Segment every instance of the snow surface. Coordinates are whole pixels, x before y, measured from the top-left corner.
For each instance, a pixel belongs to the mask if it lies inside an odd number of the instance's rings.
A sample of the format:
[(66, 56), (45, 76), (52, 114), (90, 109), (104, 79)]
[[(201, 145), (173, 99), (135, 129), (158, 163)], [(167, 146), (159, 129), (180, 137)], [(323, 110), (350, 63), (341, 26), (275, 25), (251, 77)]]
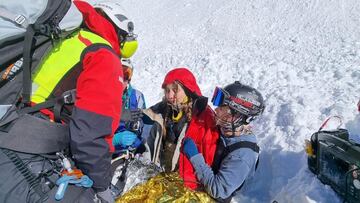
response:
[(263, 95), (266, 101), (266, 109), (261, 119), (257, 120), (258, 138), (261, 149), (261, 161), (255, 178), (235, 201), (252, 202), (271, 202), (276, 199), (279, 203), (296, 202), (342, 202), (329, 186), (324, 186), (307, 168), (307, 162), (303, 147), (305, 139), (309, 139), (312, 133), (318, 130), (323, 121), (330, 115), (340, 115), (343, 119), (343, 126), (349, 129), (352, 137), (356, 139), (360, 136), (360, 116), (356, 108), (360, 95), (360, 0), (219, 0), (215, 1), (203, 0), (120, 0), (135, 24), (135, 30), (139, 37), (139, 48), (133, 59), (135, 67), (135, 74), (132, 82), (134, 86), (143, 91), (148, 107), (162, 98), (163, 92), (160, 87), (165, 74), (174, 67), (187, 67), (194, 73), (204, 95), (211, 97), (215, 86), (223, 86), (237, 80), (257, 88)]

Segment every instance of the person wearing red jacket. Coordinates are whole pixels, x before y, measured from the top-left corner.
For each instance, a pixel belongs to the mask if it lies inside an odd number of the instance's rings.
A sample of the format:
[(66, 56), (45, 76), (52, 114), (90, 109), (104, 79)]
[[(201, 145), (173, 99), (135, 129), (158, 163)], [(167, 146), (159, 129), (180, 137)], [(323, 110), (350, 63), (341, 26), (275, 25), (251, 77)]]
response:
[(165, 96), (163, 100), (155, 105), (144, 111), (145, 114), (144, 119), (145, 124), (152, 123), (148, 121), (154, 122), (146, 143), (152, 161), (161, 165), (166, 172), (177, 171), (183, 179), (185, 186), (192, 189), (196, 189), (199, 185), (195, 175), (194, 169), (189, 160), (182, 152), (181, 148), (183, 138), (189, 137), (193, 139), (198, 149), (204, 156), (205, 162), (210, 165), (212, 164), (219, 134), (215, 125), (214, 114), (213, 110), (207, 105), (207, 98), (203, 97), (199, 87), (193, 74), (187, 68), (176, 68), (167, 73), (162, 84)]
[(122, 101), (121, 96), (124, 88), (123, 81), (123, 75), (119, 55), (130, 54), (123, 49), (125, 40), (132, 34), (133, 28), (133, 23), (124, 16), (123, 10), (119, 4), (114, 2), (106, 1), (94, 4), (92, 8), (88, 3), (81, 1), (75, 1), (74, 3), (83, 15), (86, 28), (108, 41), (113, 49), (112, 53), (106, 49), (99, 49), (95, 48), (82, 55), (83, 70), (77, 81), (76, 96), (76, 100), (72, 115), (71, 121), (69, 125), (71, 138), (71, 151), (77, 167), (78, 167), (94, 181), (93, 188), (100, 198), (108, 202), (113, 202), (114, 200), (110, 193), (111, 173), (110, 175), (111, 154), (114, 150), (112, 143), (112, 138), (120, 120), (121, 107)]
[[(32, 84), (25, 86), (22, 96), (19, 101), (23, 102), (21, 112), (17, 120), (12, 119), (11, 131), (20, 139), (8, 139), (7, 143), (3, 142), (0, 150), (0, 180), (10, 180), (0, 184), (0, 202), (53, 202), (57, 201), (68, 202), (93, 202), (94, 197), (104, 202), (114, 202), (110, 189), (112, 175), (111, 170), (111, 156), (114, 149), (112, 139), (121, 117), (122, 94), (124, 89), (123, 68), (119, 57), (130, 57), (135, 51), (137, 47), (136, 37), (133, 33), (134, 25), (125, 15), (120, 5), (113, 1), (101, 1), (91, 5), (85, 1), (73, 1), (67, 0), (58, 5), (56, 1), (16, 2), (9, 8), (10, 13), (19, 13), (13, 8), (27, 8), (22, 13), (27, 17), (38, 16), (39, 7), (46, 10), (38, 17), (55, 15), (44, 24), (29, 25), (25, 30), (29, 30), (25, 35), (30, 36), (37, 30), (50, 32), (52, 46), (47, 49), (47, 53), (43, 56), (31, 75), (23, 78), (29, 79)], [(61, 35), (60, 26), (69, 24), (74, 27), (65, 35)], [(72, 175), (74, 165), (86, 176), (81, 176), (78, 172), (76, 177)], [(61, 160), (56, 159), (55, 156), (42, 156), (46, 154), (56, 155), (60, 156)], [(72, 158), (75, 163), (69, 162), (68, 158)], [(28, 139), (33, 135), (36, 139)], [(35, 3), (30, 7), (25, 5)], [(26, 122), (19, 122), (26, 118)], [(29, 43), (36, 42), (32, 39)], [(34, 57), (29, 60), (39, 59)], [(62, 166), (57, 161), (62, 161)], [(84, 186), (78, 187), (72, 184)]]

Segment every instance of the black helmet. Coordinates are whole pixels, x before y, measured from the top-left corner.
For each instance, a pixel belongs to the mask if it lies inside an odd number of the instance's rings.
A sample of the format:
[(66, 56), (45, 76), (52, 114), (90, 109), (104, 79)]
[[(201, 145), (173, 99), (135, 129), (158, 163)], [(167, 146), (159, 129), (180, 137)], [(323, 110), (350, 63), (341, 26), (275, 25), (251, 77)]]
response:
[(233, 83), (228, 85), (223, 88), (216, 88), (214, 94), (212, 101), (215, 106), (227, 105), (231, 108), (234, 113), (239, 113), (246, 116), (246, 124), (252, 120), (253, 120), (263, 112), (265, 107), (263, 98), (260, 92), (253, 88), (249, 86), (241, 84), (238, 80)]

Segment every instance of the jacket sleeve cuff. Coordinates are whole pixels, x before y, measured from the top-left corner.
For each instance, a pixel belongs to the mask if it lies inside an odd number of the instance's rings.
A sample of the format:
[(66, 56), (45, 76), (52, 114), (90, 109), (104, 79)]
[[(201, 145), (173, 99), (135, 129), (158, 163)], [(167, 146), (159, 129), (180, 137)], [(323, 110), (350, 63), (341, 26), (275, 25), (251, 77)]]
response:
[(192, 157), (191, 158), (190, 160), (192, 164), (195, 169), (199, 168), (203, 165), (206, 164), (203, 156), (201, 153), (199, 153), (197, 154)]

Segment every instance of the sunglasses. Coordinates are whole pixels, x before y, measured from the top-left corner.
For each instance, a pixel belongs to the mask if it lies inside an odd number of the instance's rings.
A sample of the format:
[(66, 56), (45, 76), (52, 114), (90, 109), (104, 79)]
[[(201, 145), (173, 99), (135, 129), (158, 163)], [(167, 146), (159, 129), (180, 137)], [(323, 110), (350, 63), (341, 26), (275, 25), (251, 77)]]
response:
[(250, 110), (254, 107), (254, 104), (251, 103), (240, 98), (231, 96), (227, 91), (219, 87), (216, 87), (214, 91), (213, 96), (211, 101), (214, 106), (222, 106), (226, 105), (230, 107), (232, 109), (236, 111), (236, 113), (240, 113), (245, 115), (249, 115)]

